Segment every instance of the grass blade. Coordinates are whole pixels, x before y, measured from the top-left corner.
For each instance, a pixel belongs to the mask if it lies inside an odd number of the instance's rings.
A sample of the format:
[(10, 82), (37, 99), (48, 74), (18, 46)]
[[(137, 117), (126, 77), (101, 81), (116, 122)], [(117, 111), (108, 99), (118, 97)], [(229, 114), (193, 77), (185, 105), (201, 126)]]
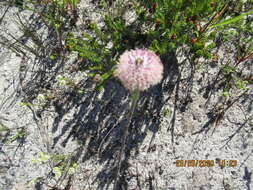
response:
[(249, 11), (233, 18), (230, 18), (224, 21), (217, 24), (215, 24), (209, 27), (210, 29), (213, 28), (224, 25), (233, 23), (242, 19), (243, 19), (243, 17), (248, 15), (252, 13), (253, 13), (253, 10), (252, 10), (250, 11)]

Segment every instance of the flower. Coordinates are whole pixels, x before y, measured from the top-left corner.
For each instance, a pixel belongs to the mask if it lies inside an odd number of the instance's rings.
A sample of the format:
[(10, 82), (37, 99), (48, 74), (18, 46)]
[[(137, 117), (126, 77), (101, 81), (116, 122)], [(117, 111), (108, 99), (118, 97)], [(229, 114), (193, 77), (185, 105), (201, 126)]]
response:
[(160, 59), (155, 53), (150, 50), (146, 49), (136, 49), (134, 50), (126, 51), (120, 56), (118, 65), (115, 73), (116, 75), (120, 80), (125, 88), (129, 89), (131, 91), (138, 90), (143, 91), (147, 89), (151, 86), (158, 84), (161, 80), (163, 76), (163, 65)]

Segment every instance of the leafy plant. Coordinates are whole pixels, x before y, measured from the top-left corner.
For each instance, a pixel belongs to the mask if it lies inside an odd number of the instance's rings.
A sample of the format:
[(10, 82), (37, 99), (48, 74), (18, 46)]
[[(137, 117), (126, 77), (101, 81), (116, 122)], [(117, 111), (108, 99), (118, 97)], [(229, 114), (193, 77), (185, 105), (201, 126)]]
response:
[(81, 64), (79, 69), (83, 71), (87, 71), (89, 72), (89, 76), (94, 77), (99, 75), (100, 79), (98, 84), (98, 88), (100, 89), (108, 78), (113, 74), (115, 62), (112, 56), (112, 50), (110, 50), (107, 46), (109, 42), (109, 40), (107, 40), (107, 36), (102, 33), (100, 29), (95, 25), (97, 24), (91, 24), (91, 28), (92, 28), (97, 38), (92, 37), (91, 35), (87, 33), (83, 33), (82, 38), (78, 37), (76, 37), (72, 34), (71, 33), (69, 34), (67, 39), (66, 40), (66, 47), (67, 47), (69, 51), (73, 51), (77, 52), (79, 57), (83, 60), (83, 64), (82, 65)]
[(11, 137), (9, 138), (11, 139), (8, 139), (7, 143), (11, 143), (17, 140), (21, 140), (25, 139), (25, 138), (28, 134), (28, 132), (26, 128), (25, 127), (21, 127), (23, 128), (18, 129), (17, 133)]
[(172, 114), (172, 110), (168, 108), (163, 111), (163, 115), (166, 117), (170, 117)]
[(1, 122), (0, 123), (0, 135), (2, 132), (6, 132), (11, 130)]
[(64, 173), (69, 172), (67, 173), (71, 174), (75, 173), (75, 171), (78, 165), (75, 163), (70, 162), (71, 156), (72, 155), (54, 154), (50, 154), (43, 152), (39, 152), (39, 154), (37, 158), (32, 159), (32, 162), (36, 164), (46, 164), (50, 162), (51, 163), (52, 161), (53, 165), (53, 172), (57, 178), (61, 177)]
[(50, 155), (43, 152), (39, 152), (39, 156), (36, 158), (32, 159), (32, 162), (38, 164), (40, 164), (48, 162), (50, 158)]

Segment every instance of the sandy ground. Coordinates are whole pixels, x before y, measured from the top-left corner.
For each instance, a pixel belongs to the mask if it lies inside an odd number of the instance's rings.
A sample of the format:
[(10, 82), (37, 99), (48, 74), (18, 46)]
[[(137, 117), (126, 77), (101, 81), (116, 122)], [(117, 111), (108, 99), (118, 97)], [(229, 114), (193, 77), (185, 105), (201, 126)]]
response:
[[(132, 190), (140, 189), (175, 190), (193, 190), (197, 189), (206, 190), (248, 190), (253, 189), (252, 173), (253, 169), (253, 139), (252, 94), (241, 98), (225, 113), (224, 117), (215, 128), (214, 106), (226, 107), (222, 103), (221, 92), (215, 81), (218, 72), (217, 67), (210, 64), (199, 64), (195, 68), (187, 57), (187, 48), (179, 48), (175, 57), (164, 59), (165, 69), (164, 79), (162, 83), (141, 94), (136, 111), (134, 115), (127, 144), (126, 159), (123, 165), (125, 171), (122, 180), (122, 188)], [(54, 84), (52, 89), (59, 91), (61, 99), (53, 102), (44, 110), (37, 106), (28, 107), (20, 105), (23, 93), (20, 69), (23, 57), (0, 45), (0, 122), (10, 129), (0, 133), (0, 190), (48, 189), (55, 184), (63, 190), (69, 184), (73, 190), (100, 189), (111, 189), (115, 172), (116, 160), (120, 148), (121, 130), (125, 123), (125, 117), (129, 103), (129, 93), (122, 87), (118, 81), (113, 79), (107, 82), (103, 92), (92, 92), (94, 84), (87, 80), (83, 88), (88, 90), (80, 97), (75, 97), (65, 89)], [(49, 154), (71, 154), (73, 162), (77, 163), (76, 171), (62, 180), (52, 175), (52, 165), (48, 163), (33, 163), (33, 159), (37, 158), (40, 152), (45, 152)], [(12, 7), (7, 13), (1, 24), (1, 35), (9, 32), (16, 36), (21, 34), (15, 22), (15, 14), (18, 10)], [(221, 47), (216, 51), (223, 60), (233, 59), (233, 55), (228, 54), (225, 47)], [(86, 75), (80, 72), (72, 73), (65, 72), (76, 80), (81, 81)], [(25, 129), (26, 133), (25, 137), (11, 141), (21, 129)], [(92, 11), (92, 5), (85, 1), (79, 8)], [(188, 160), (195, 160), (196, 167), (188, 167)], [(209, 159), (213, 166), (207, 167), (200, 167)], [(40, 94), (33, 89), (29, 91), (36, 97)], [(220, 166), (223, 160), (227, 164), (232, 164), (233, 166)], [(26, 63), (28, 68), (33, 68), (28, 65), (33, 63), (32, 59)], [(0, 16), (4, 13), (3, 5), (0, 9)], [(240, 95), (235, 89), (234, 93), (235, 98)], [(112, 129), (110, 135), (104, 139), (105, 135)], [(98, 152), (99, 146), (101, 151), (99, 157)], [(252, 66), (248, 72), (252, 74)], [(181, 168), (176, 164), (182, 163)], [(40, 180), (49, 185), (43, 184)], [(92, 16), (96, 18), (96, 13)]]

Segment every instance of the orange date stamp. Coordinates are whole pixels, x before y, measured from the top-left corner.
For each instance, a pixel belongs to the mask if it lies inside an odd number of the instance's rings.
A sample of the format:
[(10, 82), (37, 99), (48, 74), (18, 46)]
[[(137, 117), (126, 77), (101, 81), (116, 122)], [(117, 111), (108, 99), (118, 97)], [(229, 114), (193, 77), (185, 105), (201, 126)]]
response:
[(179, 167), (211, 167), (215, 166), (226, 167), (236, 167), (237, 165), (237, 160), (206, 160), (176, 160), (176, 166)]

